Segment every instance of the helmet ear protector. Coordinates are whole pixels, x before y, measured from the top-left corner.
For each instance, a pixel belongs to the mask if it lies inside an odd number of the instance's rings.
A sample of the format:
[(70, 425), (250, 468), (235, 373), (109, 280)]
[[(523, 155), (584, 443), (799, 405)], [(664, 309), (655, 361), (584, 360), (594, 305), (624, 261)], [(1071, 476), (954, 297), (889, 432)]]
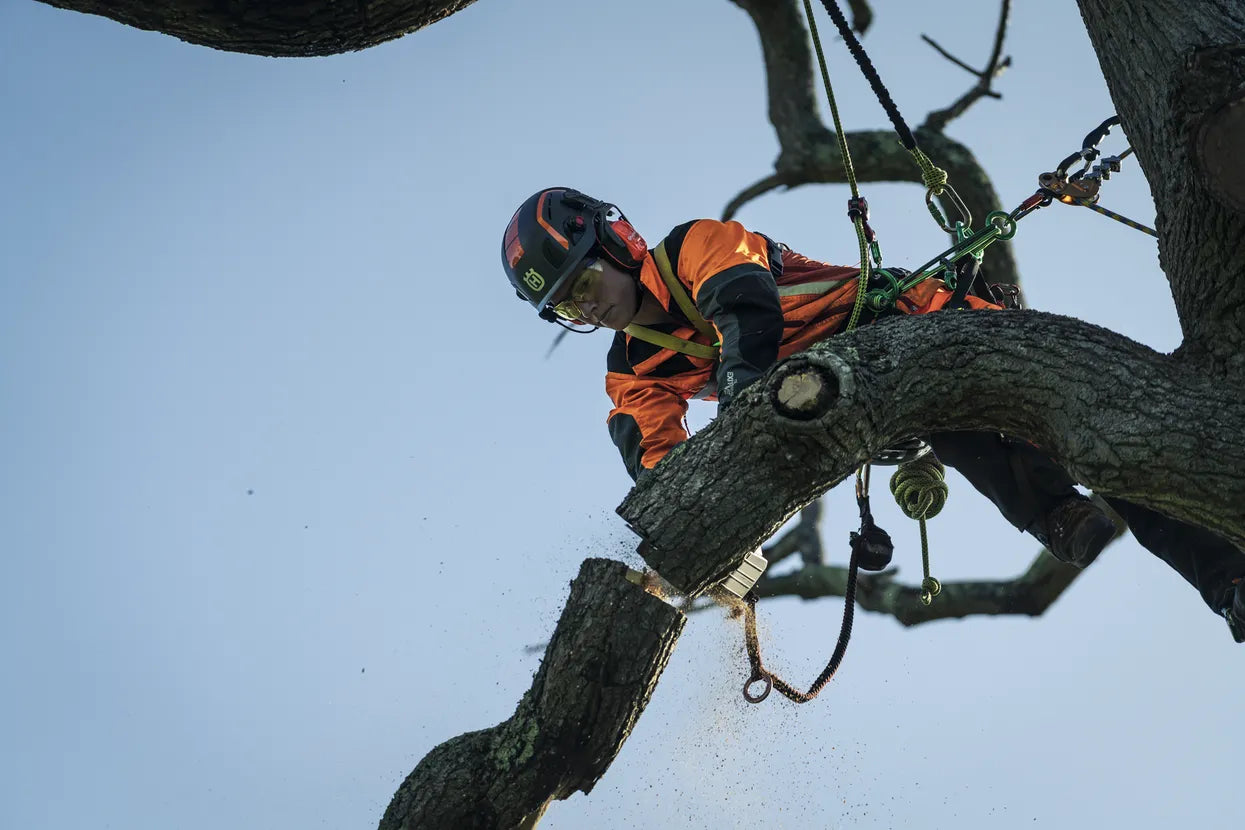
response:
[[(629, 271), (638, 269), (649, 252), (646, 242), (616, 206), (593, 198), (577, 191), (568, 191), (563, 196), (564, 203), (582, 209), (589, 214), (600, 250), (621, 269)], [(614, 214), (618, 217), (613, 219), (609, 218)]]

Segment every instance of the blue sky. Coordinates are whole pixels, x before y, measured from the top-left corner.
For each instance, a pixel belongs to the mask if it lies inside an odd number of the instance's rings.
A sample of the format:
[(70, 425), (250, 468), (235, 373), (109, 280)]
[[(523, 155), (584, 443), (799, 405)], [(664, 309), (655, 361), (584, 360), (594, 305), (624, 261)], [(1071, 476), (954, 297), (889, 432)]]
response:
[[(8, 197), (0, 203), (0, 435), (0, 542), (6, 574), (0, 585), (0, 826), (36, 830), (79, 824), (118, 828), (371, 827), (406, 774), (438, 742), (507, 718), (528, 683), (575, 574), (586, 555), (635, 559), (635, 540), (613, 512), (631, 484), (605, 432), (604, 335), (570, 340), (545, 360), (554, 332), (512, 295), (499, 268), (499, 237), (516, 204), (538, 188), (563, 183), (618, 203), (652, 243), (679, 221), (716, 214), (735, 193), (769, 171), (778, 148), (766, 112), (759, 44), (746, 14), (723, 0), (571, 6), (546, 0), (481, 2), (425, 31), (361, 54), (284, 61), (218, 52), (21, 0), (0, 7), (0, 164)], [(746, 706), (737, 694), (745, 670), (739, 629), (713, 612), (693, 618), (639, 727), (594, 793), (552, 806), (544, 827), (1164, 827), (1220, 822), (1239, 787), (1241, 648), (1176, 575), (1128, 539), (1112, 548), (1043, 618), (951, 621), (906, 631), (889, 618), (861, 615), (842, 672), (815, 704)], [(1002, 101), (983, 101), (949, 130), (972, 146), (1010, 206), (1113, 110), (1074, 4), (1064, 0), (1015, 8)], [(1102, 324), (1165, 351), (1180, 337), (1153, 240), (1088, 212), (1056, 205), (1025, 220), (1015, 241), (1030, 305)], [(974, 64), (988, 55), (996, 4), (962, 3), (953, 18), (924, 3), (879, 3), (866, 44), (910, 123), (959, 96), (970, 79), (918, 41), (925, 32)], [(1037, 551), (956, 478), (949, 506), (930, 526), (935, 573), (947, 580), (1020, 573)], [(738, 218), (815, 258), (848, 263), (857, 255), (840, 185), (768, 194)], [(832, 648), (842, 604), (781, 599), (761, 607), (767, 660), (797, 683), (814, 678)], [(866, 187), (888, 263), (914, 264), (942, 248), (916, 185)], [(887, 121), (840, 45), (826, 35), (836, 92), (848, 128), (883, 128)], [(1155, 214), (1141, 171), (1131, 161), (1105, 190), (1103, 204), (1144, 222)], [(917, 531), (893, 506), (874, 505), (908, 579), (920, 574)], [(855, 505), (836, 490), (824, 518), (829, 556), (843, 561)]]

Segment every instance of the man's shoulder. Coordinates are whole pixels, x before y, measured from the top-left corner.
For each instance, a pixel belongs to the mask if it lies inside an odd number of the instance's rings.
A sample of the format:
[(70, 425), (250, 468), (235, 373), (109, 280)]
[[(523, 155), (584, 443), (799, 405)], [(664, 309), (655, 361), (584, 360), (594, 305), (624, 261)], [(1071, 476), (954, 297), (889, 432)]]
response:
[(733, 220), (725, 222), (717, 219), (701, 218), (689, 220), (675, 227), (661, 239), (670, 261), (677, 263), (684, 245), (691, 235), (695, 247), (714, 246), (719, 243), (734, 246), (741, 235), (751, 233), (743, 225)]

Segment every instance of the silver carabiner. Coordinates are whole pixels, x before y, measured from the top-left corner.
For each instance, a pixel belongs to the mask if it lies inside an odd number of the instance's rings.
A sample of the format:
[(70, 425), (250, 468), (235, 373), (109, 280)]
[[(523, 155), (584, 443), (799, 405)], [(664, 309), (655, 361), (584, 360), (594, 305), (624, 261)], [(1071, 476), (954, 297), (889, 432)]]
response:
[[(933, 203), (934, 196), (941, 196), (944, 192), (949, 194), (951, 203), (962, 216), (964, 226), (971, 227), (972, 223), (972, 215), (958, 194), (950, 184), (945, 184), (937, 188), (931, 187), (927, 189), (925, 200), (931, 214), (937, 216), (942, 214)], [(937, 220), (940, 226), (946, 233), (955, 233), (954, 227), (948, 227), (944, 220)]]

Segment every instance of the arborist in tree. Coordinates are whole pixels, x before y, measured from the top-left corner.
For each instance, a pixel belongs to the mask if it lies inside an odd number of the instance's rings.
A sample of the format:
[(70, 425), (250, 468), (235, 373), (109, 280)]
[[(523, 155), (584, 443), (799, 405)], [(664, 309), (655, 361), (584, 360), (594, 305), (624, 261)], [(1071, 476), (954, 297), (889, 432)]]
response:
[[(502, 262), (512, 287), (546, 319), (572, 329), (579, 324), (616, 330), (607, 359), (606, 390), (613, 403), (606, 424), (633, 479), (654, 467), (675, 445), (689, 437), (683, 421), (690, 398), (715, 400), (723, 410), (776, 362), (846, 328), (856, 300), (860, 269), (815, 261), (737, 223), (700, 219), (676, 227), (652, 250), (616, 207), (565, 187), (536, 192), (519, 207), (504, 232)], [(923, 436), (943, 463), (956, 469), (1017, 528), (1031, 534), (1061, 560), (1085, 568), (1114, 535), (1114, 523), (1093, 502), (1077, 492), (1069, 475), (1033, 445), (988, 432), (945, 432)], [(1148, 538), (1137, 537), (1196, 586), (1213, 610), (1225, 615), (1238, 642), (1245, 640), (1245, 556), (1217, 536), (1131, 504), (1121, 503), (1127, 520), (1149, 523)], [(895, 307), (879, 314), (863, 309), (859, 325), (887, 316), (928, 313), (943, 308), (954, 295), (940, 280), (928, 279), (899, 297)], [(973, 309), (997, 309), (1001, 306), (969, 294), (962, 301)], [(1213, 561), (1193, 563), (1193, 552), (1210, 544)]]

